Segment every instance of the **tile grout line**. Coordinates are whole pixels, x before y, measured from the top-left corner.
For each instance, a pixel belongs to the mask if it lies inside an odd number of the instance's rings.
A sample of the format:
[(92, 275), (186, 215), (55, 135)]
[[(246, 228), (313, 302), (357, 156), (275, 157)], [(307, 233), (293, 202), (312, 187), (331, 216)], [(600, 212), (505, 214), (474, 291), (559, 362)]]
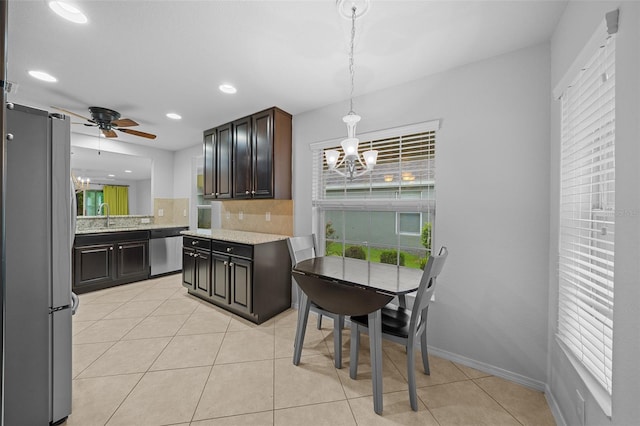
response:
[(472, 378), (471, 381), (480, 389), (494, 401), (508, 414), (516, 420), (520, 425), (524, 425), (518, 418), (518, 417), (513, 414), (505, 407), (495, 398), (492, 395), (476, 382), (476, 381), (477, 380)]

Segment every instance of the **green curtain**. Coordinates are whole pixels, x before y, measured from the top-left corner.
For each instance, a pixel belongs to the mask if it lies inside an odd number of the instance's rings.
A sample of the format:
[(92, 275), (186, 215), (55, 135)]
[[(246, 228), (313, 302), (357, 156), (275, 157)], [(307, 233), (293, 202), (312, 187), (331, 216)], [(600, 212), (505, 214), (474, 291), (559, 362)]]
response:
[(129, 215), (128, 200), (128, 187), (121, 186), (117, 186), (105, 185), (103, 188), (104, 198), (104, 202), (109, 205), (109, 210), (111, 215)]

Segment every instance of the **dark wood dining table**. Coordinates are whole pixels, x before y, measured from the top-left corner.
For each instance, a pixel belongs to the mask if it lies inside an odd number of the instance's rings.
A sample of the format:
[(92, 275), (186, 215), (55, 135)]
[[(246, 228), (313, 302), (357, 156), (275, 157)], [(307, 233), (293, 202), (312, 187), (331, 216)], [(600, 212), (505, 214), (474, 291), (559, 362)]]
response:
[(382, 384), (382, 340), (381, 309), (397, 296), (402, 296), (417, 290), (422, 276), (422, 270), (387, 264), (375, 263), (363, 260), (333, 256), (312, 258), (295, 264), (292, 269), (292, 274), (302, 290), (295, 344), (294, 364), (298, 366), (309, 309), (310, 300), (328, 311), (344, 315), (368, 315), (374, 410), (377, 414), (381, 414), (383, 409)]

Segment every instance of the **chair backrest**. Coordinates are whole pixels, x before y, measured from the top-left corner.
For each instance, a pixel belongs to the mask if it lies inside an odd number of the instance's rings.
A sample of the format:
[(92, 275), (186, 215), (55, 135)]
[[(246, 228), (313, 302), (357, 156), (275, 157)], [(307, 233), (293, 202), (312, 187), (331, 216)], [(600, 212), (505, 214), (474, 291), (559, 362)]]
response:
[(314, 234), (294, 237), (289, 237), (287, 241), (292, 264), (293, 265), (302, 261), (316, 256), (315, 242), (315, 238)]
[(416, 298), (412, 310), (412, 323), (418, 320), (418, 316), (427, 308), (435, 290), (436, 279), (443, 269), (448, 253), (448, 249), (442, 246), (438, 255), (431, 255), (424, 269), (419, 288), (416, 294)]

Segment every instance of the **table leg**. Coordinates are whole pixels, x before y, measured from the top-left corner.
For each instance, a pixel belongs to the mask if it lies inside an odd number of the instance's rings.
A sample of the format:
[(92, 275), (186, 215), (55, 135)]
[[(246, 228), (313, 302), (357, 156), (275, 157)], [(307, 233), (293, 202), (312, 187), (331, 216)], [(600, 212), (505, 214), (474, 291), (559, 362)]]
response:
[(368, 321), (370, 345), (370, 353), (371, 359), (373, 396), (374, 402), (374, 411), (378, 414), (382, 414), (383, 408), (382, 369), (382, 338), (381, 311), (377, 310), (368, 315)]
[(295, 365), (299, 365), (305, 334), (310, 306), (310, 300), (304, 292), (301, 292), (298, 309), (298, 320), (295, 337), (293, 363)]

